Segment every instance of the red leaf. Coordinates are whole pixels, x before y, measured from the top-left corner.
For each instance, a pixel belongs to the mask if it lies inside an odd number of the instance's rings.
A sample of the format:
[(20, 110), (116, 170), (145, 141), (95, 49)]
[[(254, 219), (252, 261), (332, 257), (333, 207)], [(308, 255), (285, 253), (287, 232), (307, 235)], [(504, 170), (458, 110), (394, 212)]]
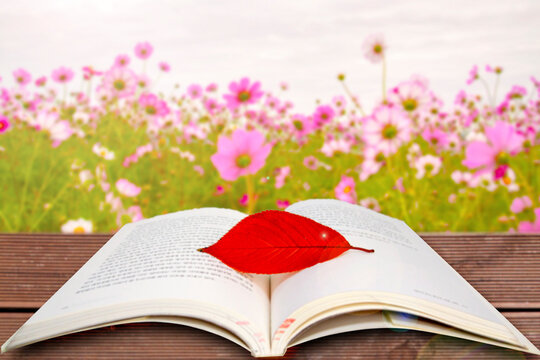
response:
[(374, 250), (352, 247), (344, 237), (336, 231), (315, 221), (305, 217), (282, 211), (270, 210), (247, 216), (228, 232), (216, 243), (208, 247), (198, 250), (214, 256), (230, 267), (240, 272), (266, 274), (270, 274), (297, 271), (334, 258), (350, 249), (374, 252)]

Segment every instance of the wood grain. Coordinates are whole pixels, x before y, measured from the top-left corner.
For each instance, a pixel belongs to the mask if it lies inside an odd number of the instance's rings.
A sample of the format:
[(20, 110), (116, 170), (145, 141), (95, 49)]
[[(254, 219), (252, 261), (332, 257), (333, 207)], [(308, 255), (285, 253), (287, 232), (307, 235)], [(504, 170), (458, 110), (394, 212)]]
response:
[[(540, 235), (516, 235), (500, 234), (496, 235), (470, 234), (423, 234), (424, 240), (489, 301), (497, 308), (536, 308), (540, 308)], [(40, 234), (0, 234), (0, 308), (13, 307), (31, 309), (38, 308), (66, 281), (110, 238), (111, 234), (83, 235)]]
[[(540, 235), (500, 234), (421, 234), (425, 241), (495, 306), (526, 336), (538, 347), (540, 343)], [(18, 328), (110, 238), (112, 234), (72, 235), (50, 234), (0, 234), (0, 342), (4, 342)], [(240, 347), (215, 335), (183, 326), (153, 323), (140, 323), (98, 329), (48, 340), (2, 355), (0, 359), (33, 359), (37, 358), (72, 359), (114, 358), (123, 359), (173, 358), (178, 359), (213, 359), (250, 358), (249, 353)], [(330, 358), (367, 359), (375, 358), (394, 359), (540, 359), (531, 355), (467, 341), (413, 331), (369, 330), (337, 335), (317, 340), (289, 349), (285, 359), (326, 359)]]

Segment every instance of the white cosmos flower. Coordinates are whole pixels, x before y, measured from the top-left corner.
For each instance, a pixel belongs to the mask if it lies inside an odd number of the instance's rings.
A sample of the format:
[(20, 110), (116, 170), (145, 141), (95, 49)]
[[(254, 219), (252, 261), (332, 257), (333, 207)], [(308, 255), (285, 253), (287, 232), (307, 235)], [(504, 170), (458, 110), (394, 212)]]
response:
[(91, 221), (90, 220), (86, 220), (82, 218), (80, 218), (76, 220), (70, 220), (61, 226), (61, 229), (62, 233), (70, 233), (77, 234), (88, 233), (92, 233), (93, 231), (93, 225)]

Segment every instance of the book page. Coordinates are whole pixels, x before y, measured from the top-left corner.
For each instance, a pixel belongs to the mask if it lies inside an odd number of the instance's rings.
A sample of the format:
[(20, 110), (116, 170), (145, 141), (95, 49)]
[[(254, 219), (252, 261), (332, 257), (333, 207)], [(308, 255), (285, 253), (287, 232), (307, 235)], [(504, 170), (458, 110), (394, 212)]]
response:
[(290, 206), (286, 211), (313, 219), (340, 232), (352, 246), (374, 249), (374, 254), (350, 250), (334, 259), (295, 273), (272, 276), (271, 281), (271, 331), (273, 335), (284, 323), (294, 321), (288, 318), (294, 311), (315, 300), (341, 293), (364, 291), (390, 293), (405, 295), (429, 301), (451, 308), (506, 326), (506, 321), (492, 306), (415, 233), (403, 222), (375, 212), (365, 208), (336, 200), (308, 200)]
[[(83, 266), (26, 324), (31, 324), (89, 310), (124, 304), (126, 309), (132, 304), (155, 300), (172, 300), (203, 308), (210, 306), (242, 317), (236, 324), (261, 329), (257, 337), (268, 338), (269, 318), (269, 282), (268, 277), (237, 273), (215, 258), (196, 250), (214, 243), (237, 223), (246, 216), (238, 211), (212, 208), (204, 208), (164, 215), (126, 225)], [(169, 315), (190, 315), (170, 313)]]

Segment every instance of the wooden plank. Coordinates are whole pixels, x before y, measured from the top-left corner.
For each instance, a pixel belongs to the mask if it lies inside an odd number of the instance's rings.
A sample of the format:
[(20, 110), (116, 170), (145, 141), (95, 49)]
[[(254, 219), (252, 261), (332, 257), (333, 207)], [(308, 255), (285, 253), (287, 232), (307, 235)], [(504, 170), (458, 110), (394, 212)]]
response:
[[(421, 234), (424, 239), (436, 251), (497, 308), (529, 309), (540, 308), (540, 235), (506, 234)], [(71, 235), (59, 234), (0, 234), (0, 308), (14, 308), (35, 309), (39, 307), (67, 280), (110, 238), (110, 234)]]
[[(65, 336), (30, 345), (4, 354), (1, 359), (32, 359), (36, 358), (73, 359), (111, 358), (138, 359), (158, 358), (163, 359), (235, 359), (250, 358), (249, 353), (240, 347), (218, 336), (199, 330), (177, 325), (153, 323), (141, 323), (104, 328)], [(289, 349), (284, 359), (336, 359), (340, 358), (353, 359), (481, 359), (540, 359), (540, 357), (473, 342), (414, 331), (395, 331), (385, 330), (369, 330), (340, 334), (312, 341)], [(540, 312), (511, 312), (503, 314), (536, 345), (540, 345)], [(32, 313), (0, 313), (0, 340), (2, 344)]]

